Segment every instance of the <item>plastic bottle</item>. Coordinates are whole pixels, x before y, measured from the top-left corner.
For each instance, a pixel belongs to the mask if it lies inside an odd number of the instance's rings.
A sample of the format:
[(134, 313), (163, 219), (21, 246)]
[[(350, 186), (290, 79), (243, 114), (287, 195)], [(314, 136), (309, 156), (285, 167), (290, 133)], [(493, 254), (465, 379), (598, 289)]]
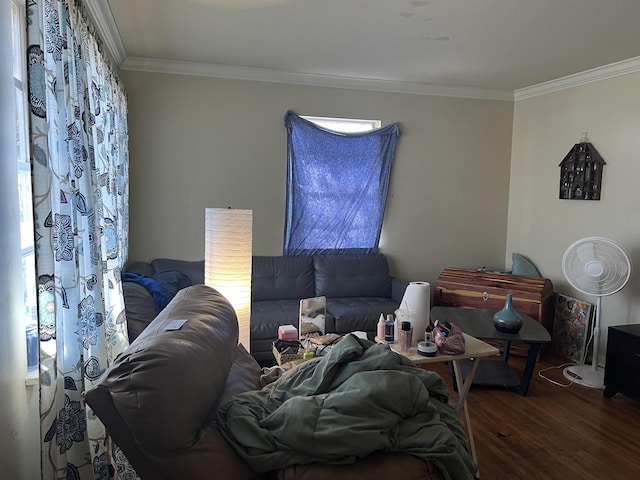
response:
[(390, 344), (396, 342), (396, 336), (395, 329), (396, 325), (393, 318), (393, 314), (388, 314), (387, 319), (385, 323), (385, 333), (384, 338), (385, 342)]
[(425, 342), (432, 342), (433, 340), (433, 327), (429, 324), (428, 324), (425, 331)]
[(411, 347), (412, 339), (412, 329), (411, 322), (407, 321), (401, 321), (400, 339), (401, 351), (405, 352), (409, 352)]
[(397, 317), (395, 320), (393, 314), (387, 314), (387, 319), (386, 321), (387, 325), (390, 321), (393, 325), (393, 343), (399, 340), (398, 325)]
[(377, 326), (377, 337), (380, 341), (384, 341), (385, 335), (385, 319), (383, 314), (381, 312), (380, 317)]

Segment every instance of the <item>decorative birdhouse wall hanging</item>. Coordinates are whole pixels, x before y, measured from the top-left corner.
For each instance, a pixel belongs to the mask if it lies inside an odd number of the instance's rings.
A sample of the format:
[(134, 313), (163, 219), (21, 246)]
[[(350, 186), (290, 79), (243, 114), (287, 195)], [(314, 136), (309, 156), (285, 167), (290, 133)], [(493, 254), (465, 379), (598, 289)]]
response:
[(583, 133), (580, 143), (575, 144), (559, 165), (561, 170), (560, 176), (559, 195), (559, 199), (584, 200), (600, 200), (603, 168), (606, 163), (592, 144), (588, 142), (586, 133)]

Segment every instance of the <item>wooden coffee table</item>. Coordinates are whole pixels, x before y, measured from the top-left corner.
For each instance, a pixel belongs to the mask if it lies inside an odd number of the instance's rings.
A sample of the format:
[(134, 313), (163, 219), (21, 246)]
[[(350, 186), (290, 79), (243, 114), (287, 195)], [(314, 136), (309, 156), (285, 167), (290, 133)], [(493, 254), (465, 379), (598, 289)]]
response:
[[(412, 345), (411, 349), (407, 352), (402, 351), (398, 343), (389, 344), (390, 348), (397, 353), (403, 355), (411, 360), (417, 365), (426, 365), (431, 363), (444, 362), (452, 362), (458, 395), (458, 400), (456, 405), (456, 409), (459, 415), (462, 414), (470, 445), (473, 459), (477, 464), (477, 458), (468, 408), (466, 399), (478, 365), (477, 359), (485, 357), (495, 356), (499, 354), (498, 349), (468, 334), (464, 333), (465, 341), (465, 353), (458, 355), (445, 355), (438, 352), (435, 357), (430, 357), (422, 355), (417, 351), (417, 341)], [(462, 361), (470, 362), (470, 368), (464, 376), (461, 366)], [(383, 344), (379, 339), (375, 339), (379, 342)]]
[[(493, 323), (493, 315), (497, 310), (435, 306), (431, 310), (430, 316), (432, 323), (436, 320), (443, 322), (447, 321), (458, 326), (462, 331), (477, 338), (485, 340), (496, 340), (504, 343), (502, 361), (483, 361), (478, 365), (471, 365), (470, 369), (474, 369), (474, 375), (470, 374), (469, 365), (462, 364), (463, 370), (463, 375), (471, 375), (474, 385), (479, 385), (499, 387), (514, 391), (523, 396), (527, 394), (531, 378), (540, 348), (542, 344), (551, 342), (550, 334), (543, 325), (528, 315), (522, 314), (523, 326), (517, 334), (505, 334), (496, 330)], [(520, 375), (508, 364), (510, 347), (512, 343), (523, 343), (529, 345), (524, 372)]]

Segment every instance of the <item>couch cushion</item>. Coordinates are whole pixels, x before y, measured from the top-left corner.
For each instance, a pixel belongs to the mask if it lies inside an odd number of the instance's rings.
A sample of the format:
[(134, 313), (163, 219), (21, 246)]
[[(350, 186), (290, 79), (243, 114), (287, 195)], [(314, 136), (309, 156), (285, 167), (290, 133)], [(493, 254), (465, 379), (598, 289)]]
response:
[(177, 270), (162, 270), (154, 273), (153, 278), (160, 286), (167, 293), (173, 298), (178, 291), (191, 285), (193, 285), (187, 275)]
[(340, 298), (327, 298), (327, 311), (334, 318), (335, 326), (335, 333), (344, 334), (357, 330), (364, 331), (369, 333), (370, 340), (374, 339), (378, 321), (381, 313), (385, 316), (393, 313), (399, 308), (399, 304), (390, 298), (378, 297), (344, 297)]
[(254, 256), (252, 260), (252, 301), (298, 299), (314, 297), (314, 282), (312, 258), (308, 256)]
[[(164, 450), (187, 447), (197, 438), (198, 430), (204, 423), (220, 398), (236, 353), (238, 334), (238, 328), (235, 313), (228, 301), (215, 290), (203, 285), (196, 285), (180, 291), (169, 304), (141, 334), (107, 371), (101, 383), (108, 387), (134, 437), (141, 445)], [(174, 320), (188, 320), (179, 330), (167, 330), (167, 325)], [(184, 408), (184, 401), (189, 397), (189, 408)]]
[(273, 300), (271, 301), (253, 301), (251, 307), (251, 340), (268, 339), (273, 340), (277, 339), (278, 326), (287, 324), (291, 324), (297, 327), (299, 322), (299, 300)]
[(130, 343), (134, 341), (147, 326), (151, 323), (158, 313), (152, 295), (144, 286), (137, 283), (126, 281), (122, 283), (123, 294), (125, 299), (125, 313), (126, 317), (128, 334)]
[[(209, 478), (213, 464), (218, 472), (227, 472), (235, 478), (250, 478), (254, 475), (228, 444), (222, 439), (213, 425), (206, 426), (218, 403), (229, 398), (226, 392), (235, 393), (255, 385), (261, 372), (255, 361), (251, 361), (238, 344), (238, 328), (235, 313), (228, 301), (215, 290), (204, 285), (196, 285), (180, 290), (169, 304), (129, 347), (115, 361), (85, 396), (87, 402), (104, 424), (142, 478)], [(167, 330), (168, 325), (174, 320), (187, 320), (179, 330)], [(184, 467), (181, 475), (175, 472)]]
[(150, 263), (141, 261), (138, 261), (130, 264), (126, 267), (125, 272), (132, 272), (137, 273), (143, 275), (147, 277), (152, 277), (154, 273), (154, 270)]
[(204, 260), (194, 261), (190, 261), (162, 258), (151, 260), (151, 265), (155, 272), (159, 272), (171, 270), (176, 270), (186, 275), (189, 279), (191, 285), (202, 284), (204, 283)]
[(325, 296), (329, 298), (348, 297), (391, 297), (391, 285), (387, 260), (383, 254), (337, 254), (335, 255), (319, 255), (313, 256), (315, 275), (316, 296)]
[(221, 405), (230, 400), (234, 395), (252, 390), (257, 390), (261, 388), (261, 368), (254, 358), (244, 347), (242, 344), (239, 344), (234, 359), (234, 361), (230, 369), (226, 384), (220, 399), (219, 404)]

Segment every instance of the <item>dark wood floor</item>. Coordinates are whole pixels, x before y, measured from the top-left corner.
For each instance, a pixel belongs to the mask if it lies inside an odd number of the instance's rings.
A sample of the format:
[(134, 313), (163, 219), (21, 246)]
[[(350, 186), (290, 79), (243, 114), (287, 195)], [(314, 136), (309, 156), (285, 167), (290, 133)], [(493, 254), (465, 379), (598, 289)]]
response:
[[(473, 387), (467, 398), (480, 468), (480, 475), (483, 480), (520, 479), (550, 480), (599, 479), (605, 480), (640, 479), (640, 403), (619, 394), (610, 399), (603, 397), (602, 391), (574, 384), (567, 388), (556, 386), (537, 375), (540, 369), (559, 365), (566, 361), (550, 353), (545, 353), (537, 364), (527, 397), (503, 390)], [(560, 383), (569, 383), (562, 374), (562, 368), (544, 373)], [(441, 364), (433, 366), (452, 387), (451, 376), (447, 367)], [(520, 370), (523, 366), (524, 358), (512, 357), (509, 363)], [(452, 400), (457, 399), (454, 392)]]

